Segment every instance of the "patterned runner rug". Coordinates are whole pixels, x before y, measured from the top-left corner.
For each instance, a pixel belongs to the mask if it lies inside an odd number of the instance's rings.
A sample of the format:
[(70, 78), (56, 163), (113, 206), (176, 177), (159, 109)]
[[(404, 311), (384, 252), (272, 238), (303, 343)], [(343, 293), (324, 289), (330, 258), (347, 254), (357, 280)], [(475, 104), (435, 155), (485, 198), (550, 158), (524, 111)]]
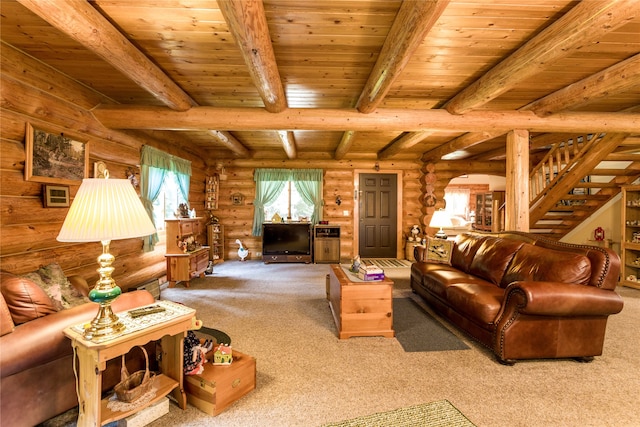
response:
[(375, 426), (396, 427), (476, 427), (470, 421), (447, 400), (443, 400), (434, 402), (398, 409), (387, 412), (381, 412), (335, 423), (326, 424), (322, 427), (371, 427)]
[(386, 258), (365, 258), (361, 261), (366, 265), (375, 265), (381, 268), (406, 268), (411, 266), (411, 262), (407, 260), (402, 259)]

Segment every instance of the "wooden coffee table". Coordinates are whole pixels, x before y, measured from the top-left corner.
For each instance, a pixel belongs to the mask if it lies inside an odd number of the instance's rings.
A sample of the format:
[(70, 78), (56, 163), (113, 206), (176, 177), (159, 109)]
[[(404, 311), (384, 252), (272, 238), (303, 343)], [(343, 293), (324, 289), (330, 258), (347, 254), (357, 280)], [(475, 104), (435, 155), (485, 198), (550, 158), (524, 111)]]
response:
[(344, 270), (339, 264), (331, 264), (330, 269), (328, 298), (338, 332), (339, 339), (345, 339), (354, 336), (375, 336), (394, 337), (395, 333), (393, 329), (393, 310), (392, 305), (393, 281), (387, 278), (381, 281), (362, 281), (355, 276)]

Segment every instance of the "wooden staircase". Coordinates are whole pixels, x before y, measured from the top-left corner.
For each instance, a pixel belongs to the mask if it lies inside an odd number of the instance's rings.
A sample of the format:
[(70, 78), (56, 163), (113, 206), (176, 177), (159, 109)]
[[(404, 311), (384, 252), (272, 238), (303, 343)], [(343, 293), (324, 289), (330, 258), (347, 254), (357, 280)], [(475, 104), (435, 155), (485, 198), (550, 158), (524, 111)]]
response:
[[(555, 239), (560, 239), (617, 195), (622, 185), (630, 184), (640, 177), (640, 157), (636, 154), (614, 153), (614, 151), (627, 136), (622, 134), (587, 134), (571, 137), (553, 144), (543, 159), (530, 172), (530, 231)], [(609, 167), (606, 161), (613, 161), (616, 166), (627, 165), (624, 167)]]

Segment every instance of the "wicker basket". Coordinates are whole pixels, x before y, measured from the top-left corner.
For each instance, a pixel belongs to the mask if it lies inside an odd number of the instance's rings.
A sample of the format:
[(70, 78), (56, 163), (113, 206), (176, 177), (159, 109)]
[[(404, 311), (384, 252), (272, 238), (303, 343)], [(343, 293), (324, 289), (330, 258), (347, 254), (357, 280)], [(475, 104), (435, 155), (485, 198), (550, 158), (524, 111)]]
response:
[(150, 374), (149, 367), (149, 361), (147, 352), (145, 348), (141, 346), (138, 347), (144, 352), (146, 364), (146, 369), (138, 371), (130, 375), (126, 367), (125, 360), (125, 355), (122, 355), (121, 382), (117, 384), (114, 388), (118, 400), (125, 402), (132, 402), (139, 398), (150, 390), (153, 384), (154, 376)]

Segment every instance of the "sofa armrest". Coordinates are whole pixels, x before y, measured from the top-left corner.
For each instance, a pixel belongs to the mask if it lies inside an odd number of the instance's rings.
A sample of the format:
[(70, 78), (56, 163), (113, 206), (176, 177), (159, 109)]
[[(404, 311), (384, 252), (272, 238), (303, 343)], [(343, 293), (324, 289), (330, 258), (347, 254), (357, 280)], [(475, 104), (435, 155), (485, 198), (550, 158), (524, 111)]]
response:
[(508, 285), (505, 292), (505, 301), (512, 301), (518, 305), (518, 312), (526, 314), (554, 316), (571, 316), (610, 315), (618, 313), (623, 309), (623, 300), (615, 291), (598, 288), (586, 285), (551, 282), (517, 281)]
[[(40, 365), (72, 353), (71, 341), (61, 332), (67, 327), (89, 321), (95, 317), (99, 306), (95, 303), (88, 303), (42, 317), (17, 326), (11, 333), (0, 337), (0, 373), (3, 378), (24, 370), (36, 365)], [(112, 307), (116, 313), (137, 307), (153, 303), (155, 300), (152, 294), (145, 290), (138, 290), (124, 293), (113, 302)]]

